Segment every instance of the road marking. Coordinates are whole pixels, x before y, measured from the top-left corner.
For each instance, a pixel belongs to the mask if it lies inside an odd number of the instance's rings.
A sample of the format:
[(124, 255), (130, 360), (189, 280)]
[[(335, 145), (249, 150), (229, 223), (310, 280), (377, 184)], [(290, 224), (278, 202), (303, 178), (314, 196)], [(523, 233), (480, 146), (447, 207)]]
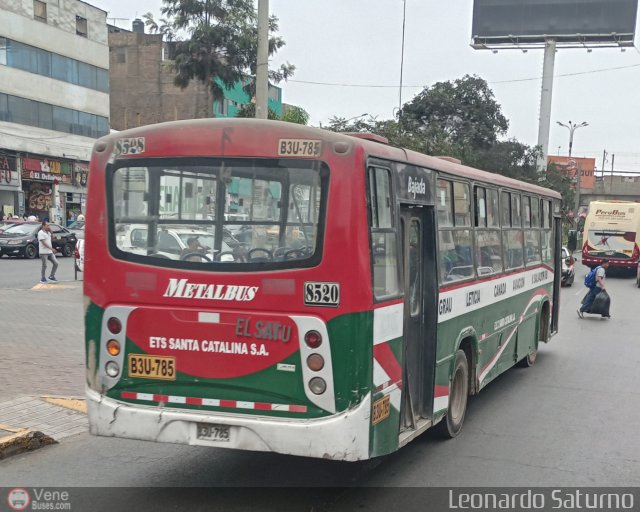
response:
[(69, 284), (69, 285), (57, 283), (38, 283), (30, 289), (33, 290), (40, 290), (63, 289), (74, 289), (78, 286)]
[(79, 412), (86, 414), (87, 410), (86, 401), (83, 399), (70, 398), (64, 397), (42, 396), (41, 398), (47, 402), (56, 405), (63, 407)]

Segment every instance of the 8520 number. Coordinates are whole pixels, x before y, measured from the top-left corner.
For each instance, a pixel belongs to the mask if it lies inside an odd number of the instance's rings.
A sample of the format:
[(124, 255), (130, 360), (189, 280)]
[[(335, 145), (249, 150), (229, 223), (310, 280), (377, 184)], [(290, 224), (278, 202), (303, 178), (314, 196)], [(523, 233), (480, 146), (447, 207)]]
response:
[(338, 283), (316, 282), (305, 282), (304, 289), (304, 301), (305, 305), (317, 306), (336, 307), (339, 305), (340, 299), (340, 288)]

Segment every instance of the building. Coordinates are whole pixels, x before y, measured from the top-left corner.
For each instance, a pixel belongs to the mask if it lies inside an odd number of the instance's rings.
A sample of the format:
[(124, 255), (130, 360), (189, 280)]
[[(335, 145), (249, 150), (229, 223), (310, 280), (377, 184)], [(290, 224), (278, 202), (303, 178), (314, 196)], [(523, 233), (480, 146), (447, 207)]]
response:
[[(244, 84), (239, 82), (233, 88), (227, 89), (219, 82), (224, 91), (224, 98), (222, 102), (214, 101), (214, 117), (237, 117), (237, 114), (243, 106), (251, 103), (252, 99), (244, 89)], [(281, 88), (273, 85), (269, 83), (268, 92), (268, 109), (274, 112), (280, 119), (283, 113), (282, 92)]]
[[(111, 127), (116, 130), (121, 130), (147, 124), (186, 119), (217, 117), (235, 117), (242, 105), (251, 103), (251, 98), (244, 92), (242, 82), (229, 89), (224, 89), (224, 101), (214, 102), (206, 86), (197, 80), (193, 80), (184, 90), (174, 85), (173, 55), (175, 44), (163, 41), (163, 34), (145, 34), (143, 20), (135, 19), (132, 24), (132, 31), (109, 25), (111, 106), (110, 111)], [(281, 88), (270, 85), (268, 105), (279, 117), (282, 113)]]
[(70, 213), (83, 211), (89, 161), (94, 140), (109, 133), (109, 55), (107, 41), (106, 12), (79, 0), (0, 0), (0, 206), (5, 214), (33, 214), (61, 221)]
[(548, 156), (547, 160), (548, 164), (553, 164), (560, 170), (570, 176), (573, 182), (577, 183), (578, 172), (580, 176), (580, 193), (591, 192), (595, 185), (595, 158), (587, 158), (560, 156)]
[(116, 131), (143, 125), (175, 120), (212, 117), (212, 101), (206, 87), (198, 81), (193, 81), (186, 89), (182, 90), (173, 84), (174, 74), (170, 57), (171, 45), (163, 41), (163, 34), (144, 34), (144, 22), (136, 19), (133, 23), (133, 31), (124, 30), (113, 26), (109, 26), (108, 42), (110, 55), (109, 60), (109, 71), (111, 94), (110, 112), (111, 126)]

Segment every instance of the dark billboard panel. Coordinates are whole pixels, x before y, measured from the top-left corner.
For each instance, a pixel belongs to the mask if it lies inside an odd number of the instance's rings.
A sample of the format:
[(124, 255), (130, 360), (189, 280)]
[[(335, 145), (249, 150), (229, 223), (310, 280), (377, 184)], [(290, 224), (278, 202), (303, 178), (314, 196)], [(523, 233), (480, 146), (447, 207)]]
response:
[(634, 38), (638, 5), (638, 0), (474, 0), (472, 31), (473, 46), (479, 48), (494, 47), (502, 45), (527, 46), (529, 44), (542, 44), (548, 39), (555, 39), (559, 44), (600, 45), (609, 45), (632, 46)]

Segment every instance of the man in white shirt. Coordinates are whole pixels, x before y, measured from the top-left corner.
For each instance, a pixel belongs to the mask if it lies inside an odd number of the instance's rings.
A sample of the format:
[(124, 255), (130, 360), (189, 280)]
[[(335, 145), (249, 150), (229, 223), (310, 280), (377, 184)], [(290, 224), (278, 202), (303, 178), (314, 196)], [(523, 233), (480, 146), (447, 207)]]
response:
[(51, 230), (48, 222), (44, 221), (43, 220), (41, 228), (38, 232), (39, 252), (42, 263), (41, 272), (41, 283), (47, 283), (46, 275), (47, 261), (48, 259), (52, 264), (52, 270), (49, 279), (50, 281), (57, 282), (55, 275), (58, 265), (58, 264), (52, 244), (51, 237)]

